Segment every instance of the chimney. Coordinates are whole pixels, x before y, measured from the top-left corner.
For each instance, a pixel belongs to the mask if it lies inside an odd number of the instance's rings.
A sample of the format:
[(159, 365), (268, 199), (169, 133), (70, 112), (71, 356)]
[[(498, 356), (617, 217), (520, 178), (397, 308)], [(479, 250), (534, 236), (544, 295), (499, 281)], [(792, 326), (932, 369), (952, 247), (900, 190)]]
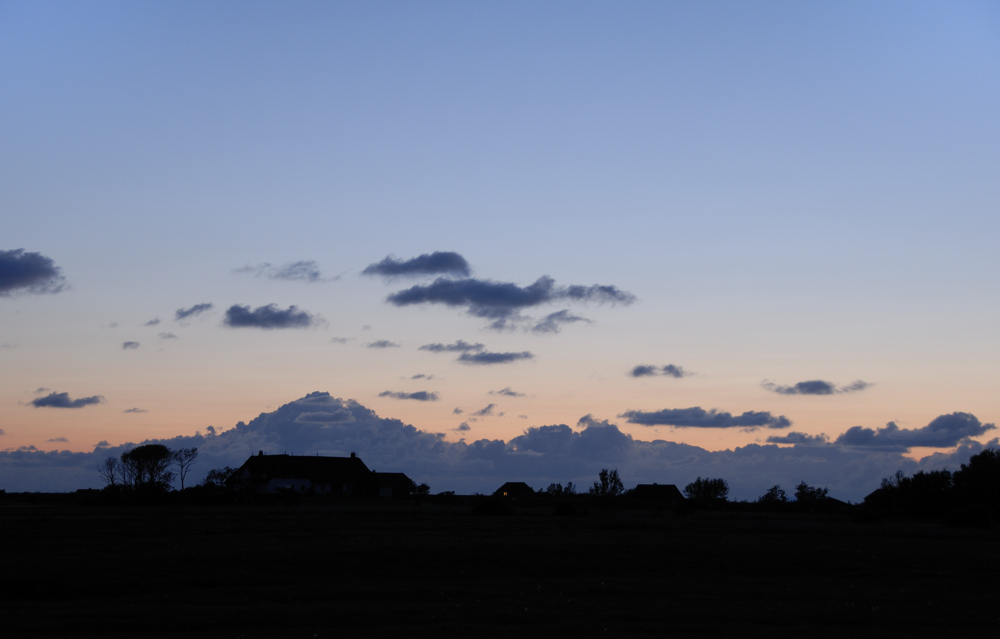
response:
[(352, 459), (356, 458), (356, 453), (351, 451), (350, 456)]
[(258, 456), (260, 457), (264, 456), (264, 452), (263, 450), (259, 450)]

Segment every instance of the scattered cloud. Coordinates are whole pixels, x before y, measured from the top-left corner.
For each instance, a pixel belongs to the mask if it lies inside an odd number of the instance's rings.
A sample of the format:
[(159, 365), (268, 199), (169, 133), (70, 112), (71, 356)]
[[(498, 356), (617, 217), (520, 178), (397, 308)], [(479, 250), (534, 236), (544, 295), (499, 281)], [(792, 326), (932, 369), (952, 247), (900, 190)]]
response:
[(779, 394), (790, 395), (825, 395), (849, 393), (864, 390), (872, 384), (860, 380), (845, 386), (837, 387), (834, 383), (822, 380), (811, 380), (799, 382), (791, 386), (783, 386), (766, 380), (761, 384), (765, 389)]
[(169, 332), (160, 332), (158, 335), (160, 339), (177, 339), (177, 335), (174, 334)]
[(456, 252), (436, 252), (428, 254), (424, 254), (409, 260), (400, 260), (389, 255), (381, 261), (370, 265), (363, 270), (360, 274), (371, 276), (381, 276), (386, 278), (427, 276), (432, 275), (450, 275), (467, 277), (472, 271), (467, 261)]
[(914, 447), (945, 448), (956, 446), (965, 439), (981, 435), (996, 428), (992, 423), (983, 424), (972, 413), (956, 412), (950, 414), (940, 415), (924, 427), (915, 429), (901, 429), (895, 422), (890, 422), (884, 427), (875, 430), (858, 426), (851, 427), (835, 440), (836, 445), (904, 452)]
[(355, 338), (333, 337), (332, 337), (330, 341), (334, 343), (342, 344), (346, 344), (348, 342), (353, 340)]
[(525, 397), (527, 394), (514, 391), (511, 387), (506, 387), (498, 391), (489, 391), (489, 395), (494, 395), (512, 397)]
[(377, 341), (366, 343), (367, 348), (377, 349), (396, 348), (400, 347), (400, 344), (386, 340), (377, 340)]
[(213, 303), (199, 303), (187, 308), (180, 308), (175, 311), (175, 320), (180, 321), (203, 313), (213, 308)]
[(721, 412), (714, 409), (707, 411), (700, 407), (678, 409), (666, 409), (650, 412), (631, 410), (621, 414), (630, 423), (648, 426), (665, 425), (673, 427), (716, 428), (743, 428), (751, 430), (762, 427), (778, 429), (790, 427), (792, 422), (783, 416), (773, 416), (770, 412), (748, 411), (736, 417), (728, 412)]
[(489, 327), (498, 330), (508, 328), (526, 319), (519, 313), (524, 309), (548, 303), (567, 301), (619, 304), (630, 304), (635, 300), (634, 296), (613, 286), (596, 285), (590, 286), (573, 285), (562, 287), (557, 286), (552, 278), (543, 276), (530, 285), (523, 287), (510, 283), (470, 278), (457, 280), (439, 278), (427, 285), (416, 285), (388, 296), (386, 301), (398, 307), (419, 304), (441, 304), (453, 307), (463, 307), (469, 315), (490, 320)]
[(464, 432), (471, 431), (471, 426), (466, 422), (462, 422), (458, 427), (453, 430), (455, 430), (460, 432)]
[(633, 377), (656, 376), (665, 376), (677, 378), (683, 378), (692, 374), (681, 367), (673, 364), (668, 364), (660, 367), (649, 365), (636, 365), (628, 374)]
[(430, 380), (434, 379), (434, 376), (420, 373), (421, 374), (414, 374), (409, 378), (413, 380), (422, 379)]
[(493, 412), (497, 405), (491, 403), (479, 410), (470, 414), (476, 417), (480, 417), (489, 416), (493, 415)]
[(47, 442), (52, 443), (65, 443), (69, 441), (66, 437), (54, 437), (56, 438), (51, 438), (46, 440)]
[(127, 350), (133, 349), (132, 350), (140, 348), (140, 343), (136, 341), (126, 341), (122, 343), (122, 349)]
[(256, 265), (248, 265), (235, 269), (234, 272), (252, 274), (258, 278), (262, 277), (272, 279), (291, 281), (300, 281), (312, 283), (334, 280), (339, 278), (328, 278), (324, 277), (316, 262), (312, 260), (301, 260), (284, 264), (279, 266), (268, 263), (264, 263)]
[(136, 414), (147, 413), (148, 411), (144, 409), (138, 408), (131, 408), (123, 411), (123, 413), (128, 414)]
[(412, 393), (389, 391), (388, 390), (379, 393), (378, 397), (389, 397), (404, 400), (429, 401), (439, 401), (439, 396), (437, 392), (422, 391), (410, 392)]
[(485, 348), (483, 344), (479, 343), (472, 344), (459, 340), (451, 344), (434, 343), (421, 346), (417, 350), (425, 350), (436, 353), (445, 352), (460, 352), (481, 351)]
[(572, 314), (568, 309), (555, 312), (548, 315), (533, 326), (532, 331), (539, 333), (559, 333), (562, 325), (577, 322), (591, 323), (591, 321), (581, 316)]
[(299, 328), (309, 327), (315, 323), (315, 318), (307, 312), (299, 309), (293, 305), (284, 310), (278, 308), (276, 304), (271, 304), (251, 310), (249, 306), (234, 305), (227, 309), (224, 320), (224, 324), (232, 328), (259, 328), (267, 330), (274, 329)]
[(143, 326), (154, 326), (160, 324), (161, 320), (159, 318), (155, 318), (151, 320), (150, 320), (143, 324)]
[(810, 435), (800, 432), (792, 431), (779, 436), (769, 436), (766, 441), (770, 444), (789, 444), (805, 446), (816, 445), (824, 445), (829, 444), (829, 438), (824, 435)]
[(462, 415), (465, 411), (461, 408), (457, 407), (453, 409), (453, 414), (458, 415)]
[(35, 407), (67, 408), (74, 409), (102, 403), (106, 400), (101, 396), (94, 396), (72, 399), (69, 396), (67, 392), (52, 392), (48, 395), (35, 399), (30, 402)]
[(468, 364), (483, 365), (489, 365), (509, 363), (534, 358), (533, 354), (529, 352), (496, 352), (482, 351), (480, 352), (467, 352), (463, 353), (458, 357), (457, 361)]
[(19, 293), (36, 294), (57, 293), (65, 289), (65, 279), (60, 269), (52, 259), (37, 252), (25, 252), (22, 248), (13, 250), (0, 250), (0, 296), (8, 296)]

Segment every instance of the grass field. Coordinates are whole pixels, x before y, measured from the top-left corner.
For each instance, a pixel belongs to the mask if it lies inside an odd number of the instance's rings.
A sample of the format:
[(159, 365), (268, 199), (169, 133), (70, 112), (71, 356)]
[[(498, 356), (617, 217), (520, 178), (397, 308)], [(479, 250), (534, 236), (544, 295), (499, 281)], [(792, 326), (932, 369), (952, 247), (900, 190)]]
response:
[(396, 637), (419, 635), (455, 637), (729, 636), (862, 637), (967, 636), (1000, 628), (998, 530), (947, 527), (938, 523), (852, 523), (852, 519), (720, 512), (669, 513), (595, 509), (583, 516), (556, 517), (548, 509), (524, 510), (501, 516), (477, 515), (464, 505), (440, 506), (432, 503), (170, 506), (100, 506), (0, 501), (3, 636)]

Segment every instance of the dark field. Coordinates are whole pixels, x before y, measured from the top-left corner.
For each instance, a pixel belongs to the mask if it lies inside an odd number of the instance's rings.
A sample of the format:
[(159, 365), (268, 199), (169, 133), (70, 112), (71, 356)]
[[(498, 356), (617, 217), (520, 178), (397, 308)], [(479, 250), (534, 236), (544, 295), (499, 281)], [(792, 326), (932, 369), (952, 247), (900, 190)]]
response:
[(646, 511), (591, 511), (586, 516), (556, 517), (547, 508), (499, 516), (473, 515), (468, 505), (399, 504), (124, 507), (0, 501), (2, 636), (201, 636), (205, 637), (462, 636), (693, 636), (952, 637), (995, 633), (1000, 619), (997, 530), (909, 522), (853, 523), (849, 516), (833, 518), (701, 511), (682, 516)]

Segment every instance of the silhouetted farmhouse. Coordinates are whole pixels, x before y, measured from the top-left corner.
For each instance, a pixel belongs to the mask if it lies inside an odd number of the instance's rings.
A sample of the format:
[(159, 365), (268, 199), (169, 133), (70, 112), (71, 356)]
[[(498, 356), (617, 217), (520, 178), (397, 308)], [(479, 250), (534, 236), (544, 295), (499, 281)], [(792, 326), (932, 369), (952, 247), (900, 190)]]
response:
[(655, 484), (639, 484), (629, 493), (629, 497), (635, 500), (658, 504), (663, 506), (676, 507), (684, 503), (685, 500), (680, 490), (673, 484), (662, 485), (654, 483)]
[(413, 491), (414, 483), (404, 473), (377, 473), (371, 470), (353, 453), (347, 457), (294, 456), (285, 454), (267, 455), (262, 450), (256, 456), (252, 456), (226, 480), (227, 485), (238, 490), (257, 493), (274, 493), (286, 491), (324, 495), (397, 497), (409, 495)]
[(494, 496), (509, 498), (522, 498), (534, 496), (534, 491), (529, 485), (524, 482), (507, 482), (495, 491)]

